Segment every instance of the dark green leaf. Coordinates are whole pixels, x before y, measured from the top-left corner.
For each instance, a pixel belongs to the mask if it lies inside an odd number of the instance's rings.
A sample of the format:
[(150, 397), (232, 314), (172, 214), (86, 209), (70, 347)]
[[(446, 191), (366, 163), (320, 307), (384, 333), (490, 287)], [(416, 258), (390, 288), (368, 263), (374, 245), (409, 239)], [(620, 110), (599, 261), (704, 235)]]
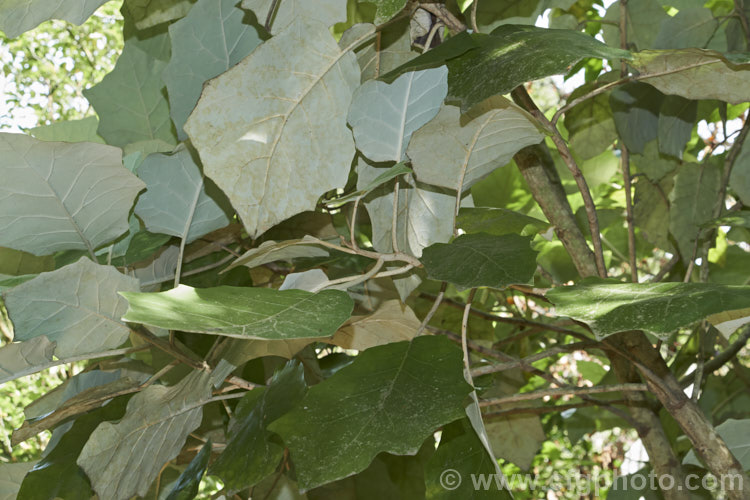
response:
[(676, 240), (678, 244), (680, 254), (686, 263), (693, 258), (695, 244), (700, 232), (700, 226), (712, 218), (715, 206), (718, 202), (718, 196), (721, 179), (721, 169), (716, 165), (709, 162), (702, 164), (689, 163), (681, 166), (675, 179), (675, 185), (669, 196), (671, 204), (669, 230)]
[(479, 48), (480, 44), (477, 42), (477, 38), (466, 32), (462, 32), (450, 38), (436, 47), (402, 65), (382, 76), (380, 79), (387, 82), (392, 82), (399, 76), (407, 72), (425, 69), (443, 65), (449, 60), (459, 56), (470, 50)]
[(530, 247), (531, 238), (527, 238), (514, 234), (496, 236), (484, 233), (461, 235), (449, 244), (436, 243), (425, 249), (421, 259), (430, 278), (455, 284), (466, 288), (483, 286), (497, 288), (502, 288), (511, 284), (528, 283), (536, 269), (536, 253)]
[(683, 150), (690, 139), (697, 113), (697, 101), (689, 100), (676, 95), (665, 96), (659, 113), (658, 126), (658, 144), (660, 152), (682, 160)]
[(465, 207), (460, 210), (456, 223), (463, 231), (470, 234), (482, 232), (497, 236), (514, 233), (523, 236), (530, 236), (546, 230), (551, 226), (546, 222), (511, 210), (500, 208), (483, 208)]
[(612, 91), (609, 99), (611, 108), (614, 114), (615, 125), (619, 136), (631, 152), (635, 154), (643, 154), (646, 143), (657, 138), (658, 134), (658, 110), (664, 97), (659, 91), (649, 85), (638, 82), (623, 85)]
[(281, 435), (290, 450), (300, 488), (304, 490), (363, 471), (378, 453), (384, 451), (398, 455), (415, 454), (425, 440), (436, 428), (464, 415), (464, 401), (471, 388), (463, 378), (460, 350), (445, 337), (422, 336), (408, 342), (398, 342), (370, 348), (357, 356), (353, 363), (343, 368), (327, 380), (313, 387), (295, 409), (272, 424), (269, 429)]
[(197, 496), (201, 480), (206, 470), (211, 455), (212, 445), (211, 439), (209, 438), (187, 467), (179, 477), (176, 483), (165, 500), (192, 500)]

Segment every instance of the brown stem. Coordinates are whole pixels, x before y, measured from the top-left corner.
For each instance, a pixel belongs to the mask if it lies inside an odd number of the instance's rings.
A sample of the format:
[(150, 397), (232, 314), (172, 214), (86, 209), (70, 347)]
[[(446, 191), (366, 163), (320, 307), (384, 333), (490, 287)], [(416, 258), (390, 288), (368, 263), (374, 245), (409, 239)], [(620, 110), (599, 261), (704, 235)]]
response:
[[(595, 406), (600, 406), (600, 402), (594, 401), (584, 401), (586, 402), (563, 404), (559, 405), (545, 406), (521, 407), (483, 413), (483, 418), (486, 419), (501, 417), (517, 414), (535, 414), (539, 415), (544, 413), (559, 412), (570, 409), (574, 409)], [(618, 405), (627, 404), (626, 400), (622, 399), (620, 400), (614, 400), (605, 402), (609, 405)]]
[(454, 34), (464, 31), (467, 29), (466, 25), (454, 16), (443, 4), (424, 2), (425, 3), (420, 2), (419, 7), (435, 16), (439, 19), (443, 21), (453, 35)]

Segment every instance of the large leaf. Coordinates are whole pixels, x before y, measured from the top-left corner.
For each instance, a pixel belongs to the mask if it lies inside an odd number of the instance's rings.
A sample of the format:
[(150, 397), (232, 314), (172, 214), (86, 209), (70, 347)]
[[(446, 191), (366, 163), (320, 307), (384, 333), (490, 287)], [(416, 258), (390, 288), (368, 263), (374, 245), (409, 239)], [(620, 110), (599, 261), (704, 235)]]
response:
[[(389, 72), (407, 62), (418, 54), (411, 50), (411, 40), (409, 26), (410, 22), (408, 18), (404, 19), (381, 29), (378, 43), (374, 41), (357, 49), (357, 57), (362, 73), (362, 82), (372, 79)], [(347, 46), (350, 40), (356, 38), (367, 29), (375, 29), (372, 25), (359, 24), (354, 26), (343, 34), (339, 46)]]
[(510, 284), (528, 283), (536, 270), (536, 253), (530, 247), (531, 239), (512, 234), (498, 236), (482, 233), (461, 235), (449, 244), (437, 243), (424, 249), (421, 259), (430, 278), (455, 284), (466, 288), (483, 286), (497, 288), (502, 288)]
[(328, 31), (321, 25), (298, 19), (279, 34), (263, 44), (236, 66), (207, 84), (197, 106), (186, 123), (185, 129), (200, 154), (206, 172), (228, 196), (251, 236), (257, 236), (275, 224), (300, 212), (314, 208), (321, 193), (345, 186), (354, 152), (353, 142), (345, 117), (353, 91), (359, 82), (359, 71), (354, 54), (348, 49), (340, 50)]
[(714, 51), (692, 48), (676, 50), (645, 51), (634, 54), (631, 64), (640, 72), (639, 79), (655, 87), (665, 94), (676, 94), (689, 99), (717, 99), (734, 104), (738, 104), (750, 100), (750, 87), (746, 84), (750, 76), (750, 62), (745, 54), (738, 54), (731, 58)]
[(395, 342), (411, 340), (415, 335), (420, 325), (420, 321), (409, 307), (397, 300), (389, 300), (380, 305), (374, 313), (366, 316), (354, 316), (341, 327), (329, 342), (345, 349), (364, 350), (379, 345)]
[(128, 212), (138, 192), (144, 188), (144, 184), (123, 166), (120, 149), (98, 144), (45, 142), (24, 135), (0, 133), (0, 177), (4, 180), (0, 186), (0, 245), (40, 255), (47, 255), (60, 250), (73, 249), (89, 250), (92, 254), (95, 248), (114, 239), (128, 229)]
[(686, 263), (694, 257), (695, 242), (699, 234), (701, 225), (711, 220), (717, 203), (721, 180), (721, 171), (715, 164), (705, 161), (703, 165), (692, 163), (681, 166), (675, 179), (675, 185), (669, 196), (671, 203), (669, 229), (677, 241), (679, 252)]
[[(653, 49), (654, 41), (658, 34), (661, 23), (669, 17), (663, 9), (660, 0), (629, 0), (626, 6), (627, 16), (626, 20), (628, 46), (638, 50)], [(621, 9), (618, 1), (610, 5), (604, 19), (613, 24), (602, 24), (602, 32), (605, 43), (614, 46), (620, 46), (620, 34), (619, 25)]]
[(344, 291), (328, 290), (315, 294), (300, 290), (287, 290), (281, 291), (268, 288), (234, 287), (228, 286), (200, 289), (181, 285), (176, 288), (165, 292), (153, 293), (122, 293), (129, 303), (129, 308), (122, 320), (169, 329), (212, 334), (247, 339), (251, 338), (274, 340), (331, 336), (351, 314), (353, 302)]
[(607, 59), (630, 58), (630, 52), (609, 47), (585, 34), (571, 30), (544, 29), (532, 26), (504, 25), (494, 30), (490, 35), (476, 34), (471, 36), (481, 45), (448, 62), (449, 74), (448, 80), (449, 90), (448, 97), (459, 101), (463, 112), (467, 111), (476, 104), (496, 94), (506, 94), (520, 84), (548, 76), (567, 72), (571, 66), (584, 58), (591, 57)]
[(355, 358), (353, 363), (341, 369), (330, 378), (312, 387), (298, 406), (269, 426), (270, 430), (279, 434), (289, 448), (301, 490), (305, 490), (364, 470), (378, 453), (383, 451), (400, 455), (416, 453), (424, 440), (438, 427), (458, 418), (464, 414), (463, 402), (471, 388), (463, 379), (461, 352), (445, 337), (423, 336), (408, 342), (393, 343), (368, 349)]
[(618, 332), (633, 330), (643, 330), (659, 335), (664, 335), (703, 319), (718, 323), (713, 316), (721, 313), (746, 309), (750, 306), (750, 286), (732, 286), (702, 283), (670, 283), (647, 284), (586, 284), (553, 288), (546, 295), (555, 305), (556, 315), (572, 317), (589, 325), (599, 339)]
[(675, 95), (670, 95), (665, 98), (661, 107), (658, 122), (658, 144), (660, 152), (677, 158), (682, 159), (683, 150), (690, 139), (697, 113), (698, 103)]
[(285, 0), (281, 2), (275, 2), (271, 0), (242, 0), (242, 8), (251, 10), (255, 13), (260, 24), (265, 23), (271, 7), (275, 4), (277, 10), (273, 13), (271, 26), (275, 35), (296, 20), (307, 19), (319, 22), (327, 26), (346, 21), (346, 0), (318, 0), (314, 2), (307, 0)]
[(17, 496), (23, 480), (29, 471), (34, 467), (37, 461), (27, 462), (4, 463), (0, 465), (0, 500), (15, 500), (20, 497)]
[(437, 116), (414, 134), (406, 152), (412, 161), (417, 178), (422, 182), (456, 190), (466, 190), (497, 168), (509, 162), (515, 153), (524, 147), (541, 142), (545, 136), (530, 115), (503, 97), (496, 96), (476, 106), (463, 115), (458, 107), (444, 104)]
[(201, 0), (192, 8), (187, 16), (169, 27), (171, 43), (173, 48), (171, 58), (163, 73), (163, 78), (168, 90), (171, 115), (180, 139), (183, 140), (187, 137), (183, 129), (183, 125), (198, 101), (203, 85), (206, 81), (223, 73), (238, 63), (253, 50), (261, 42), (256, 27), (243, 23), (246, 13), (237, 7), (237, 0)]
[(37, 371), (36, 367), (47, 363), (51, 361), (56, 345), (44, 336), (39, 336), (23, 342), (11, 343), (3, 346), (0, 350), (0, 384)]
[[(744, 470), (750, 470), (750, 419), (745, 419), (741, 420), (735, 419), (729, 419), (724, 422), (715, 428), (717, 432), (724, 440), (732, 453), (737, 459)], [(695, 452), (692, 448), (683, 460), (683, 464), (695, 465), (702, 466), (697, 457)]]
[[(708, 48), (707, 45), (715, 38), (717, 42), (720, 37), (715, 35), (720, 24), (718, 19), (714, 18), (712, 11), (697, 4), (695, 8), (680, 9), (676, 15), (666, 17), (661, 21), (659, 30), (652, 48), (663, 49), (677, 49), (695, 47)], [(726, 42), (723, 47), (710, 47), (726, 51)]]
[(348, 121), (352, 128), (357, 146), (361, 153), (373, 161), (403, 161), (406, 148), (413, 133), (436, 115), (447, 93), (447, 68), (441, 67), (422, 71), (405, 73), (390, 84), (373, 80), (366, 82), (355, 91), (348, 115)]
[(188, 148), (180, 147), (178, 151), (172, 155), (158, 154), (149, 155), (138, 169), (138, 175), (146, 184), (147, 190), (139, 198), (134, 211), (143, 221), (150, 232), (169, 234), (184, 239), (189, 243), (211, 232), (229, 224), (231, 209), (225, 197), (211, 181), (207, 183), (200, 167), (196, 162)]
[[(585, 100), (570, 109), (565, 113), (564, 122), (565, 127), (568, 131), (570, 144), (574, 151), (584, 159), (593, 158), (608, 149), (617, 137), (613, 114), (609, 104), (609, 93), (603, 93)], [(569, 102), (591, 90), (595, 87), (593, 82), (579, 86), (568, 98)], [(601, 83), (604, 77), (595, 83)]]
[(464, 207), (460, 211), (455, 224), (466, 233), (478, 233), (482, 232), (498, 236), (515, 233), (524, 236), (530, 236), (546, 230), (551, 226), (546, 222), (517, 212), (502, 208), (470, 207)]
[(275, 471), (284, 453), (284, 448), (272, 440), (272, 434), (266, 430), (268, 425), (290, 411), (303, 397), (307, 389), (304, 378), (304, 371), (301, 365), (295, 362), (290, 362), (281, 370), (275, 374), (267, 388), (254, 390), (243, 397), (236, 409), (233, 420), (230, 424), (227, 445), (222, 453), (211, 466), (210, 474), (219, 476), (228, 490), (237, 491), (256, 484)]
[(126, 42), (114, 68), (100, 83), (84, 91), (84, 94), (96, 111), (100, 121), (97, 133), (110, 144), (122, 147), (139, 141), (158, 140), (168, 144), (175, 144), (169, 110), (168, 102), (163, 92), (162, 74), (167, 63), (144, 50), (145, 46), (135, 39), (131, 39)]
[(210, 374), (204, 371), (194, 371), (177, 384), (171, 387), (152, 385), (136, 395), (129, 401), (125, 416), (116, 423), (105, 422), (99, 425), (91, 435), (76, 461), (91, 480), (93, 488), (100, 497), (116, 500), (124, 500), (136, 495), (143, 496), (165, 463), (177, 456), (189, 433), (201, 425), (202, 407), (211, 396), (212, 381)]
[(82, 24), (100, 6), (108, 0), (3, 0), (0, 4), (0, 29), (9, 38), (14, 38), (23, 33), (50, 19), (63, 19), (75, 24)]
[(750, 147), (744, 147), (741, 151), (736, 160), (735, 165), (731, 172), (729, 184), (731, 188), (739, 197), (745, 206), (750, 206)]
[(658, 126), (659, 110), (664, 96), (657, 90), (649, 85), (639, 82), (633, 82), (621, 86), (611, 92), (609, 100), (617, 131), (620, 138), (631, 152), (635, 154), (643, 154), (646, 143), (658, 138)]
[(139, 290), (138, 280), (119, 273), (114, 267), (96, 264), (84, 257), (77, 262), (51, 272), (41, 274), (35, 278), (5, 292), (3, 296), (10, 317), (14, 324), (16, 339), (27, 340), (43, 335), (57, 343), (55, 353), (59, 358), (116, 348), (128, 338), (129, 328), (119, 320), (126, 307), (126, 301), (116, 295), (118, 291), (134, 292)]
[(195, 0), (127, 0), (125, 3), (135, 23), (135, 27), (139, 30), (144, 30), (150, 27), (184, 17), (190, 10)]

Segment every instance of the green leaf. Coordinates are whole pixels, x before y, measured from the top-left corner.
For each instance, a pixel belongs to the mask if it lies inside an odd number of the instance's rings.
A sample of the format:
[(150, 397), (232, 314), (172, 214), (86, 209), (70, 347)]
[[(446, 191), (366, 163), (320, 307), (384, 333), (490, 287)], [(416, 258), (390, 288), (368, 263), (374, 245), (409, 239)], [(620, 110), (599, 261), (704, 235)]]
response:
[(91, 116), (79, 120), (61, 121), (32, 128), (27, 131), (30, 135), (40, 140), (58, 142), (87, 142), (104, 143), (104, 140), (97, 134), (98, 118)]
[[(360, 75), (354, 54), (348, 49), (340, 50), (328, 31), (321, 25), (298, 19), (282, 32), (260, 46), (239, 64), (206, 85), (197, 106), (186, 123), (185, 129), (200, 154), (206, 173), (228, 196), (251, 237), (256, 237), (275, 224), (300, 212), (314, 208), (320, 195), (332, 189), (345, 187), (354, 151), (353, 142), (345, 117), (354, 90), (359, 83)], [(269, 65), (278, 69), (269, 73)], [(274, 99), (268, 99), (269, 92), (273, 93)]]
[(238, 63), (261, 43), (258, 32), (254, 26), (243, 23), (246, 12), (237, 7), (237, 0), (200, 0), (193, 7), (187, 16), (169, 27), (169, 32), (172, 48), (172, 54), (169, 63), (164, 69), (163, 78), (168, 90), (170, 111), (179, 139), (184, 140), (187, 136), (183, 129), (186, 120), (198, 101), (205, 82), (225, 72)]
[(238, 405), (229, 428), (227, 447), (211, 466), (209, 473), (220, 477), (229, 491), (237, 491), (254, 485), (275, 471), (284, 453), (284, 448), (272, 440), (272, 434), (266, 430), (269, 424), (286, 414), (301, 401), (307, 389), (302, 366), (296, 362), (288, 362), (283, 369), (275, 373), (267, 388), (254, 390), (245, 395)]
[(660, 109), (658, 123), (658, 144), (660, 152), (677, 158), (682, 159), (684, 149), (691, 136), (697, 114), (698, 102), (692, 100), (688, 100), (676, 95), (670, 95), (665, 98)]
[(660, 92), (651, 86), (640, 82), (633, 82), (621, 86), (611, 92), (609, 100), (618, 134), (630, 151), (635, 154), (643, 154), (646, 143), (658, 138), (658, 110), (662, 104), (664, 97)]
[(634, 200), (634, 220), (642, 235), (648, 242), (666, 251), (673, 253), (678, 252), (672, 245), (669, 234), (670, 210), (667, 196), (672, 190), (674, 183), (673, 176), (668, 176), (659, 182), (652, 182), (645, 178), (636, 184)]
[(490, 35), (477, 34), (471, 35), (480, 46), (448, 62), (449, 73), (448, 82), (449, 89), (448, 98), (459, 101), (463, 112), (467, 111), (476, 104), (494, 95), (508, 93), (520, 84), (548, 76), (567, 72), (570, 67), (582, 59), (589, 57), (608, 59), (622, 58), (630, 59), (630, 52), (609, 47), (587, 35), (570, 30), (543, 29), (532, 26), (504, 25), (494, 30)]
[(425, 249), (421, 259), (430, 278), (441, 281), (447, 281), (465, 288), (484, 287), (502, 288), (508, 285), (527, 283), (531, 280), (536, 269), (536, 253), (530, 247), (531, 239), (512, 234), (497, 236), (483, 233), (461, 235), (449, 244), (437, 243)]
[(496, 96), (472, 108), (468, 113), (462, 114), (458, 107), (444, 104), (437, 116), (414, 134), (407, 152), (412, 161), (417, 178), (422, 182), (456, 190), (465, 190), (488, 175), (495, 169), (507, 164), (515, 153), (524, 147), (541, 142), (544, 136), (533, 117), (503, 97)]
[(734, 212), (702, 224), (702, 227), (710, 227), (729, 226), (750, 228), (750, 211), (745, 211), (741, 210), (741, 211)]
[(122, 166), (120, 149), (98, 144), (45, 142), (20, 134), (0, 133), (0, 177), (4, 178), (0, 190), (0, 245), (40, 255), (47, 255), (60, 250), (73, 249), (89, 250), (92, 255), (95, 248), (114, 239), (128, 229), (128, 212), (138, 192), (144, 188), (144, 184)]
[[(565, 113), (564, 122), (565, 127), (568, 131), (570, 144), (573, 150), (584, 160), (595, 157), (609, 148), (617, 137), (613, 114), (609, 102), (609, 93), (605, 92), (583, 101), (570, 109)], [(568, 102), (587, 93), (596, 87), (595, 83), (603, 83), (605, 77), (600, 80), (582, 85), (573, 91), (569, 97)]]
[(348, 115), (348, 122), (352, 128), (357, 148), (363, 154), (372, 161), (400, 161), (404, 159), (405, 152), (412, 134), (436, 115), (447, 93), (447, 68), (441, 67), (422, 71), (405, 73), (390, 84), (384, 82), (372, 80), (366, 82), (354, 92)]
[(122, 293), (129, 303), (129, 308), (122, 320), (173, 330), (212, 334), (247, 339), (251, 338), (272, 340), (325, 337), (332, 335), (341, 324), (348, 319), (353, 308), (353, 302), (344, 291), (328, 290), (315, 294), (300, 290), (289, 290), (281, 291), (268, 288), (257, 288), (224, 286), (201, 289), (181, 285), (173, 290), (156, 293)]
[[(406, 63), (419, 54), (411, 50), (411, 40), (409, 28), (410, 21), (407, 17), (402, 20), (391, 24), (380, 31), (380, 37), (379, 50), (376, 50), (376, 42), (369, 43), (356, 49), (357, 57), (362, 73), (361, 80), (363, 82), (387, 73)], [(374, 31), (374, 25), (359, 24), (344, 32), (339, 44), (341, 47), (348, 46), (351, 40), (355, 39), (368, 29)]]
[(732, 190), (738, 195), (743, 204), (750, 207), (750, 147), (745, 147), (740, 152), (736, 160), (730, 176), (729, 185)]
[(146, 52), (144, 46), (136, 39), (127, 40), (113, 71), (104, 77), (102, 81), (83, 92), (99, 116), (98, 134), (106, 140), (108, 144), (123, 147), (131, 143), (157, 139), (169, 144), (176, 144), (170, 117), (168, 102), (163, 92), (162, 74), (167, 63)]
[(529, 469), (541, 443), (545, 441), (546, 437), (538, 415), (511, 415), (493, 419), (485, 423), (491, 446), (496, 456), (514, 463), (523, 470)]
[[(425, 479), (428, 499), (442, 500), (513, 499), (512, 495), (502, 488), (502, 477), (496, 473), (496, 468), (467, 417), (444, 426), (439, 446), (425, 467)], [(472, 474), (477, 475), (484, 474), (490, 481), (487, 489), (473, 487)]]
[(265, 241), (258, 247), (249, 250), (235, 260), (227, 269), (227, 271), (232, 269), (241, 265), (251, 268), (257, 267), (269, 263), (279, 261), (290, 261), (296, 258), (315, 257), (325, 257), (329, 256), (328, 250), (322, 248), (316, 243), (316, 239), (309, 236), (306, 236), (300, 239), (287, 240), (279, 242), (271, 240)]
[[(479, 0), (477, 5), (476, 20), (480, 32), (489, 32), (496, 27), (502, 24), (514, 23), (521, 24), (533, 24), (539, 15), (541, 15), (546, 8), (555, 7), (547, 1), (533, 0), (501, 0), (483, 1)], [(469, 19), (470, 13), (465, 13), (466, 19)]]
[(192, 500), (197, 496), (201, 480), (206, 470), (211, 455), (212, 447), (211, 439), (209, 438), (187, 467), (179, 477), (176, 483), (165, 500)]
[(160, 24), (182, 18), (190, 11), (195, 0), (126, 0), (125, 4), (135, 22), (135, 27), (139, 30), (144, 30)]
[(364, 0), (368, 3), (374, 4), (376, 8), (374, 23), (378, 25), (382, 24), (396, 16), (397, 14), (403, 10), (408, 0)]
[(10, 343), (3, 346), (0, 350), (0, 385), (6, 382), (37, 371), (36, 366), (48, 363), (52, 360), (56, 345), (55, 342), (50, 342), (48, 338), (42, 335), (22, 342)]
[(379, 345), (395, 342), (411, 340), (419, 329), (420, 321), (409, 307), (397, 300), (390, 300), (381, 304), (372, 314), (365, 316), (353, 316), (339, 329), (329, 342), (345, 349), (364, 350)]
[[(732, 453), (737, 459), (744, 470), (750, 469), (750, 419), (744, 419), (740, 420), (731, 418), (714, 428), (726, 443)], [(692, 448), (685, 457), (682, 464), (703, 466), (696, 455), (695, 451)]]
[(382, 76), (380, 79), (387, 82), (392, 82), (399, 76), (407, 72), (425, 69), (443, 65), (448, 61), (461, 55), (473, 49), (478, 49), (482, 45), (477, 41), (481, 39), (466, 32), (462, 32), (449, 38), (438, 46), (390, 71)]
[(128, 338), (129, 330), (119, 319), (126, 307), (125, 301), (116, 295), (118, 291), (138, 291), (138, 280), (119, 273), (114, 267), (98, 265), (83, 257), (79, 261), (51, 272), (43, 273), (33, 279), (3, 293), (3, 298), (10, 317), (14, 324), (16, 339), (27, 340), (44, 335), (50, 340), (58, 343), (54, 353), (59, 357), (63, 357), (96, 352), (117, 347)]
[[(649, 180), (653, 182), (658, 182), (665, 178), (667, 175), (676, 171), (681, 164), (673, 158), (663, 154), (658, 150), (657, 141), (651, 141), (645, 144), (643, 154), (631, 156), (631, 160), (640, 172), (644, 173)], [(671, 191), (671, 187), (663, 193), (666, 195)], [(670, 100), (672, 96), (668, 96), (665, 101)]]
[[(320, 0), (313, 2), (306, 0), (285, 0), (276, 4), (276, 9), (271, 24), (274, 34), (281, 31), (294, 21), (305, 19), (322, 23), (327, 27), (337, 23), (346, 21), (346, 0)], [(243, 0), (241, 5), (243, 9), (251, 10), (256, 14), (259, 24), (264, 24), (268, 16), (269, 11), (275, 2), (271, 0)]]
[(96, 428), (83, 448), (76, 462), (91, 480), (93, 488), (100, 497), (119, 500), (144, 495), (164, 464), (177, 456), (189, 434), (201, 424), (202, 406), (211, 396), (212, 381), (208, 372), (194, 371), (174, 386), (151, 385), (130, 399), (125, 416), (116, 423), (104, 422)]
[(681, 166), (675, 179), (675, 185), (669, 197), (671, 203), (669, 229), (677, 241), (680, 254), (685, 262), (689, 262), (693, 257), (695, 242), (700, 232), (700, 226), (713, 218), (714, 208), (718, 202), (718, 196), (721, 180), (721, 171), (719, 167), (705, 161), (703, 165), (692, 163)]
[(324, 203), (330, 207), (338, 207), (351, 201), (365, 196), (381, 185), (401, 175), (412, 173), (412, 170), (403, 163), (399, 163), (389, 168), (375, 178), (363, 187), (350, 194), (341, 197), (328, 200), (324, 200)]
[(351, 364), (341, 369), (330, 378), (312, 387), (298, 406), (269, 426), (269, 430), (279, 434), (290, 450), (300, 488), (306, 490), (353, 474), (365, 469), (377, 454), (384, 451), (399, 455), (414, 455), (422, 443), (436, 428), (462, 416), (464, 401), (471, 388), (463, 379), (461, 353), (446, 337), (423, 336), (408, 342), (399, 342), (371, 348), (359, 354)]
[(670, 282), (649, 284), (585, 284), (553, 288), (545, 294), (556, 306), (555, 311), (558, 316), (566, 316), (587, 323), (599, 339), (618, 332), (633, 330), (644, 330), (657, 335), (665, 335), (703, 319), (714, 322), (712, 316), (726, 312), (746, 309), (750, 300), (750, 287), (721, 285), (704, 283), (680, 283)]
[(734, 104), (750, 101), (750, 88), (746, 84), (750, 76), (750, 61), (745, 54), (738, 54), (731, 57), (714, 51), (694, 48), (690, 49), (666, 50), (650, 50), (633, 54), (633, 59), (630, 63), (640, 74), (639, 79), (655, 87), (665, 94), (676, 94), (688, 99), (698, 100), (703, 99), (716, 99)]
[(184, 239), (189, 243), (211, 232), (229, 224), (231, 208), (225, 197), (209, 179), (207, 183), (199, 165), (187, 147), (179, 147), (175, 153), (170, 155), (160, 154), (149, 155), (138, 169), (138, 175), (146, 184), (147, 189), (139, 198), (134, 211), (143, 221), (150, 232), (168, 234)]
[(120, 397), (113, 400), (101, 408), (79, 417), (73, 422), (71, 428), (64, 433), (54, 447), (47, 450), (44, 457), (24, 479), (19, 492), (18, 499), (83, 498), (90, 498), (93, 494), (89, 480), (81, 468), (77, 465), (76, 460), (91, 434), (101, 422), (123, 418), (128, 397)]
[(17, 276), (31, 274), (37, 274), (41, 272), (50, 271), (54, 269), (55, 262), (53, 256), (38, 257), (28, 253), (8, 248), (4, 248), (0, 247), (0, 274), (6, 275)]
[(710, 9), (698, 6), (694, 8), (682, 9), (674, 16), (668, 16), (662, 20), (659, 31), (651, 48), (664, 49), (678, 49), (694, 47), (705, 48), (714, 37), (719, 26), (719, 22), (713, 15)]
[(483, 232), (491, 235), (500, 236), (514, 233), (523, 236), (530, 236), (547, 230), (551, 226), (547, 222), (510, 210), (502, 208), (482, 208), (465, 207), (460, 210), (456, 223), (464, 232), (470, 234)]
[(108, 0), (7, 0), (0, 3), (0, 29), (9, 38), (14, 38), (23, 33), (50, 19), (62, 19), (79, 25), (92, 15), (96, 9)]
[[(655, 38), (659, 32), (662, 22), (670, 18), (657, 0), (629, 0), (627, 4), (627, 41), (629, 46), (633, 46), (638, 50), (653, 48)], [(620, 4), (617, 2), (610, 5), (603, 19), (615, 24), (602, 24), (602, 32), (604, 40), (609, 46), (620, 46), (620, 38), (619, 24), (620, 18)]]
[(34, 467), (37, 461), (31, 462), (3, 463), (0, 467), (0, 500), (14, 500), (18, 498), (18, 493), (25, 476)]

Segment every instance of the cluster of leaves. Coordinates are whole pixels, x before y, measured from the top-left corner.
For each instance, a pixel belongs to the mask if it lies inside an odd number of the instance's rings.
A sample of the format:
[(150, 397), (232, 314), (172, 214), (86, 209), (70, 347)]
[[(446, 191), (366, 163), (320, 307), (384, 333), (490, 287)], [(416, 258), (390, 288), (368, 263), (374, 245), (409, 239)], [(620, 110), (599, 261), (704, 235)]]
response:
[[(14, 329), (14, 342), (0, 348), (0, 383), (67, 363), (89, 360), (85, 370), (24, 408), (25, 423), (12, 434), (14, 445), (53, 429), (43, 459), (0, 466), (3, 487), (20, 498), (195, 497), (204, 472), (221, 480), (224, 493), (263, 498), (511, 498), (508, 491), (473, 492), (469, 474), (501, 473), (498, 457), (528, 470), (550, 428), (562, 428), (572, 443), (588, 432), (631, 426), (616, 407), (633, 387), (620, 387), (599, 341), (621, 332), (640, 329), (681, 346), (670, 361), (675, 376), (685, 376), (698, 354), (701, 363), (750, 318), (749, 252), (750, 155), (745, 147), (750, 69), (746, 11), (720, 0), (698, 8), (647, 0), (612, 5), (602, 18), (590, 0), (462, 1), (460, 8), (401, 0), (125, 0), (122, 50), (112, 71), (82, 92), (99, 117), (59, 122), (22, 134), (0, 133), (0, 290)], [(734, 451), (747, 444), (748, 412), (745, 366), (696, 381), (705, 388), (699, 402)], [(52, 17), (80, 24), (105, 2), (33, 1), (27, 6), (0, 6), (0, 28), (11, 38)], [(584, 69), (585, 81), (550, 118), (524, 100), (525, 83)], [(546, 151), (546, 175), (558, 186), (577, 223), (563, 231), (535, 189), (533, 169), (521, 161), (525, 151)], [(579, 395), (558, 408), (540, 394), (580, 394), (580, 381), (555, 367), (560, 353), (587, 350), (579, 370), (588, 385), (615, 387), (602, 400)], [(587, 237), (610, 280), (588, 278), (564, 239), (574, 230)], [(666, 432), (686, 465), (701, 466), (672, 420)], [(466, 478), (456, 489), (446, 489), (440, 474), (450, 468)], [(651, 283), (625, 283), (639, 265), (654, 278)], [(696, 131), (703, 120), (719, 132), (704, 142)], [(548, 8), (553, 30), (532, 26)], [(621, 186), (635, 184), (634, 209)], [(541, 413), (569, 410), (542, 424)], [(475, 29), (462, 32), (461, 10)], [(739, 119), (739, 134), (727, 130)]]

